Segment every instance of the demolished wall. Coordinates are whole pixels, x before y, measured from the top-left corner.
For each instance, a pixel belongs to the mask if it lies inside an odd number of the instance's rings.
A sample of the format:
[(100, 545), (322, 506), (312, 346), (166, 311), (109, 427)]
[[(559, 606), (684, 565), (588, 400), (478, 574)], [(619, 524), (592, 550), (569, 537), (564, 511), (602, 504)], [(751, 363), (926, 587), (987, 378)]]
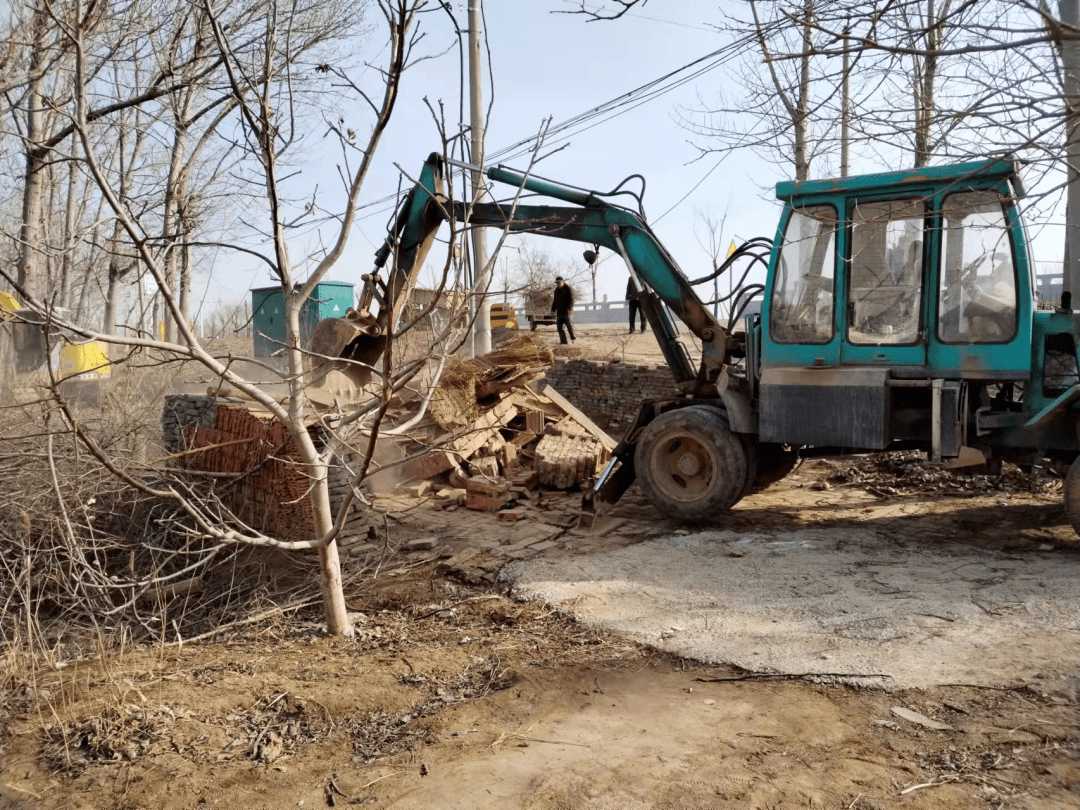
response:
[[(174, 463), (196, 470), (231, 474), (234, 478), (221, 478), (215, 485), (212, 493), (241, 520), (253, 528), (287, 541), (309, 540), (314, 536), (314, 518), (311, 504), (307, 496), (310, 484), (299, 455), (283, 424), (252, 412), (253, 403), (237, 398), (194, 395), (169, 395), (161, 418), (165, 445), (174, 453)], [(344, 449), (331, 463), (328, 473), (331, 507), (335, 515), (349, 492), (350, 468), (360, 465), (359, 454)], [(366, 534), (368, 523), (366, 511), (354, 500), (342, 532), (342, 539)]]
[(642, 399), (669, 397), (674, 389), (670, 371), (667, 366), (638, 365), (619, 362), (602, 362), (579, 359), (558, 361), (545, 374), (545, 380), (591, 418), (607, 430), (627, 427), (636, 415)]

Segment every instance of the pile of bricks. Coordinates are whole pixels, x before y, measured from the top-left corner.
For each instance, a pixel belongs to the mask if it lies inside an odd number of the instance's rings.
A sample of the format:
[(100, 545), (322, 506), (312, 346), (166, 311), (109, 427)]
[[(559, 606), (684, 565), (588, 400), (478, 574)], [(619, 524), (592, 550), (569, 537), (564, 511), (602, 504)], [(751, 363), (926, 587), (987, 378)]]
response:
[(533, 489), (564, 490), (589, 486), (610, 457), (615, 441), (595, 425), (590, 419), (550, 386), (526, 385), (503, 394), (470, 423), (440, 437), (413, 435), (418, 441), (418, 455), (408, 467), (408, 474), (414, 479), (431, 481), (436, 494), (436, 502), (445, 508), (456, 508), (462, 501), (452, 493), (464, 492), (464, 507), (478, 511), (497, 512), (515, 499), (529, 499)]
[[(309, 494), (309, 477), (295, 446), (284, 425), (265, 414), (260, 414), (249, 401), (194, 395), (175, 395), (167, 397), (162, 419), (164, 440), (180, 465), (192, 469), (233, 474), (233, 478), (216, 479), (212, 492), (245, 524), (256, 530), (286, 541), (308, 540), (314, 538), (314, 516)], [(358, 461), (353, 455), (345, 454), (336, 458), (328, 474), (332, 510), (336, 513), (349, 490), (350, 469), (347, 464)], [(354, 502), (351, 506), (344, 535), (366, 533), (367, 514)]]
[[(609, 459), (615, 443), (579, 406), (610, 417), (636, 411), (640, 399), (664, 394), (670, 387), (667, 371), (635, 366), (573, 360), (548, 370), (547, 385), (535, 381), (552, 359), (550, 351), (521, 338), (488, 355), (468, 361), (472, 383), (465, 387), (476, 400), (462, 420), (448, 420), (431, 414), (414, 427), (403, 445), (410, 459), (402, 470), (446, 509), (464, 508), (487, 512), (506, 511), (512, 501), (529, 501), (538, 487), (553, 495), (590, 484)], [(255, 404), (237, 397), (168, 396), (162, 418), (163, 437), (179, 463), (194, 469), (234, 474), (213, 480), (216, 493), (230, 510), (251, 527), (285, 540), (310, 539), (315, 535), (309, 476), (284, 426)], [(345, 446), (333, 458), (328, 475), (332, 511), (336, 514), (349, 494), (363, 458)], [(346, 520), (343, 541), (368, 532), (369, 515), (362, 503), (354, 499)], [(551, 381), (559, 379), (573, 403), (556, 390)], [(324, 413), (322, 419), (333, 428), (334, 416)], [(322, 428), (310, 428), (318, 443)]]
[(640, 404), (643, 400), (660, 398), (671, 395), (672, 380), (669, 368), (633, 364), (600, 362), (578, 359), (558, 362), (546, 372), (546, 380), (597, 422), (612, 428), (626, 425), (637, 413)]
[(580, 436), (551, 434), (543, 437), (536, 447), (535, 452), (538, 481), (542, 485), (557, 489), (567, 489), (578, 484), (586, 484), (597, 475), (600, 461), (604, 456), (604, 448), (599, 442)]
[(469, 509), (493, 513), (497, 512), (511, 500), (509, 492), (511, 485), (509, 481), (502, 479), (492, 481), (478, 477), (471, 478), (465, 482), (466, 497), (464, 506)]
[(162, 432), (165, 445), (171, 452), (179, 452), (185, 449), (183, 429), (195, 425), (211, 429), (215, 427), (217, 415), (217, 406), (219, 401), (226, 402), (231, 401), (208, 396), (170, 395), (166, 397), (162, 417)]

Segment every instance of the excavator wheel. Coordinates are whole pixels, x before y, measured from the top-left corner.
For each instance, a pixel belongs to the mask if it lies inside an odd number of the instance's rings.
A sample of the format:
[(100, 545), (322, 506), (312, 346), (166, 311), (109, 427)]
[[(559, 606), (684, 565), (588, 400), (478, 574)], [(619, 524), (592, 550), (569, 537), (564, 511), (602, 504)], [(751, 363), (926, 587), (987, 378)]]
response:
[(747, 447), (741, 437), (731, 432), (723, 411), (705, 406), (694, 406), (667, 412), (656, 419), (645, 428), (638, 439), (634, 462), (638, 480), (649, 502), (669, 516), (686, 521), (702, 521), (710, 519), (737, 503), (752, 484), (752, 471)]
[(1073, 462), (1066, 477), (1064, 488), (1064, 506), (1070, 522), (1076, 532), (1080, 536), (1080, 455)]

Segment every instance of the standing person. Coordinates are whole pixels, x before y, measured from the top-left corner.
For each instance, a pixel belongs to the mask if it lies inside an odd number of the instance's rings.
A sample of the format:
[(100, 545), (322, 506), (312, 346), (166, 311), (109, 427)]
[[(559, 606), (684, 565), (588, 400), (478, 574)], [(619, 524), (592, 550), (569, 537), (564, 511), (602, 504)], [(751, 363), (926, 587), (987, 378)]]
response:
[(634, 331), (635, 314), (638, 314), (640, 322), (640, 331), (643, 333), (646, 329), (646, 319), (644, 313), (641, 309), (638, 297), (639, 292), (632, 276), (628, 280), (626, 291), (626, 299), (628, 303), (629, 313), (629, 331), (632, 335)]
[(573, 309), (573, 293), (571, 288), (565, 284), (563, 277), (559, 276), (556, 281), (551, 311), (556, 314), (556, 322), (561, 344), (568, 343), (564, 327), (569, 334), (570, 341), (576, 341), (571, 321), (571, 317)]

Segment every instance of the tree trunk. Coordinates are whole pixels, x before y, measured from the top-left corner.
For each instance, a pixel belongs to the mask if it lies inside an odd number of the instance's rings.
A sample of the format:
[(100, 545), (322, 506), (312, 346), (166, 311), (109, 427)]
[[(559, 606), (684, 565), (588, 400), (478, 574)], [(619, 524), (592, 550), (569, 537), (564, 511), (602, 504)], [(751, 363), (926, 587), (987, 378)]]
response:
[[(74, 281), (75, 265), (75, 257), (77, 244), (76, 225), (76, 214), (79, 207), (77, 199), (77, 185), (78, 175), (76, 162), (73, 158), (68, 164), (67, 197), (65, 203), (64, 238), (64, 251), (61, 268), (60, 295), (60, 305), (70, 309), (72, 301), (72, 289)], [(77, 139), (73, 135), (72, 142), (72, 159), (77, 150)]]
[(814, 0), (805, 0), (804, 7), (805, 19), (803, 29), (803, 55), (800, 62), (799, 85), (799, 97), (797, 101), (797, 113), (793, 120), (795, 154), (794, 156), (796, 180), (804, 181), (810, 178), (810, 158), (808, 154), (808, 146), (807, 131), (809, 119), (811, 76), (811, 68), (810, 53), (813, 47), (813, 24), (815, 12)]
[[(179, 274), (180, 278), (179, 307), (182, 317), (187, 324), (193, 327), (194, 323), (191, 313), (191, 287), (193, 270), (192, 265), (192, 252), (189, 245), (185, 244), (180, 247), (180, 261)], [(186, 242), (189, 231), (185, 225), (181, 230)]]
[(20, 235), (20, 254), (17, 269), (18, 283), (28, 295), (37, 297), (41, 285), (39, 278), (39, 252), (41, 236), (42, 197), (45, 179), (45, 165), (40, 147), (43, 134), (42, 68), (45, 56), (43, 52), (47, 19), (44, 7), (38, 4), (33, 11), (32, 40), (28, 69), (30, 78), (27, 94), (27, 109), (25, 143), (25, 168)]
[[(303, 357), (300, 347), (300, 314), (303, 302), (293, 292), (286, 272), (286, 282), (283, 286), (286, 322), (286, 348), (290, 372), (289, 430), (307, 467), (311, 485), (309, 496), (313, 509), (315, 537), (323, 537), (332, 530), (334, 521), (330, 505), (327, 470), (327, 464), (315, 447), (304, 423), (303, 370)], [(320, 548), (320, 576), (328, 634), (339, 635), (348, 631), (347, 609), (344, 598), (338, 545), (335, 540)]]
[(109, 263), (108, 272), (108, 277), (103, 317), (102, 334), (117, 335), (116, 314), (120, 285), (121, 275), (115, 265), (115, 259)]
[(941, 20), (937, 19), (934, 0), (927, 0), (925, 23), (925, 56), (914, 56), (913, 82), (915, 109), (914, 153), (914, 167), (919, 168), (929, 165), (933, 150), (931, 129), (935, 113), (935, 87), (938, 64), (937, 52), (940, 48), (942, 40), (942, 27), (944, 13)]

